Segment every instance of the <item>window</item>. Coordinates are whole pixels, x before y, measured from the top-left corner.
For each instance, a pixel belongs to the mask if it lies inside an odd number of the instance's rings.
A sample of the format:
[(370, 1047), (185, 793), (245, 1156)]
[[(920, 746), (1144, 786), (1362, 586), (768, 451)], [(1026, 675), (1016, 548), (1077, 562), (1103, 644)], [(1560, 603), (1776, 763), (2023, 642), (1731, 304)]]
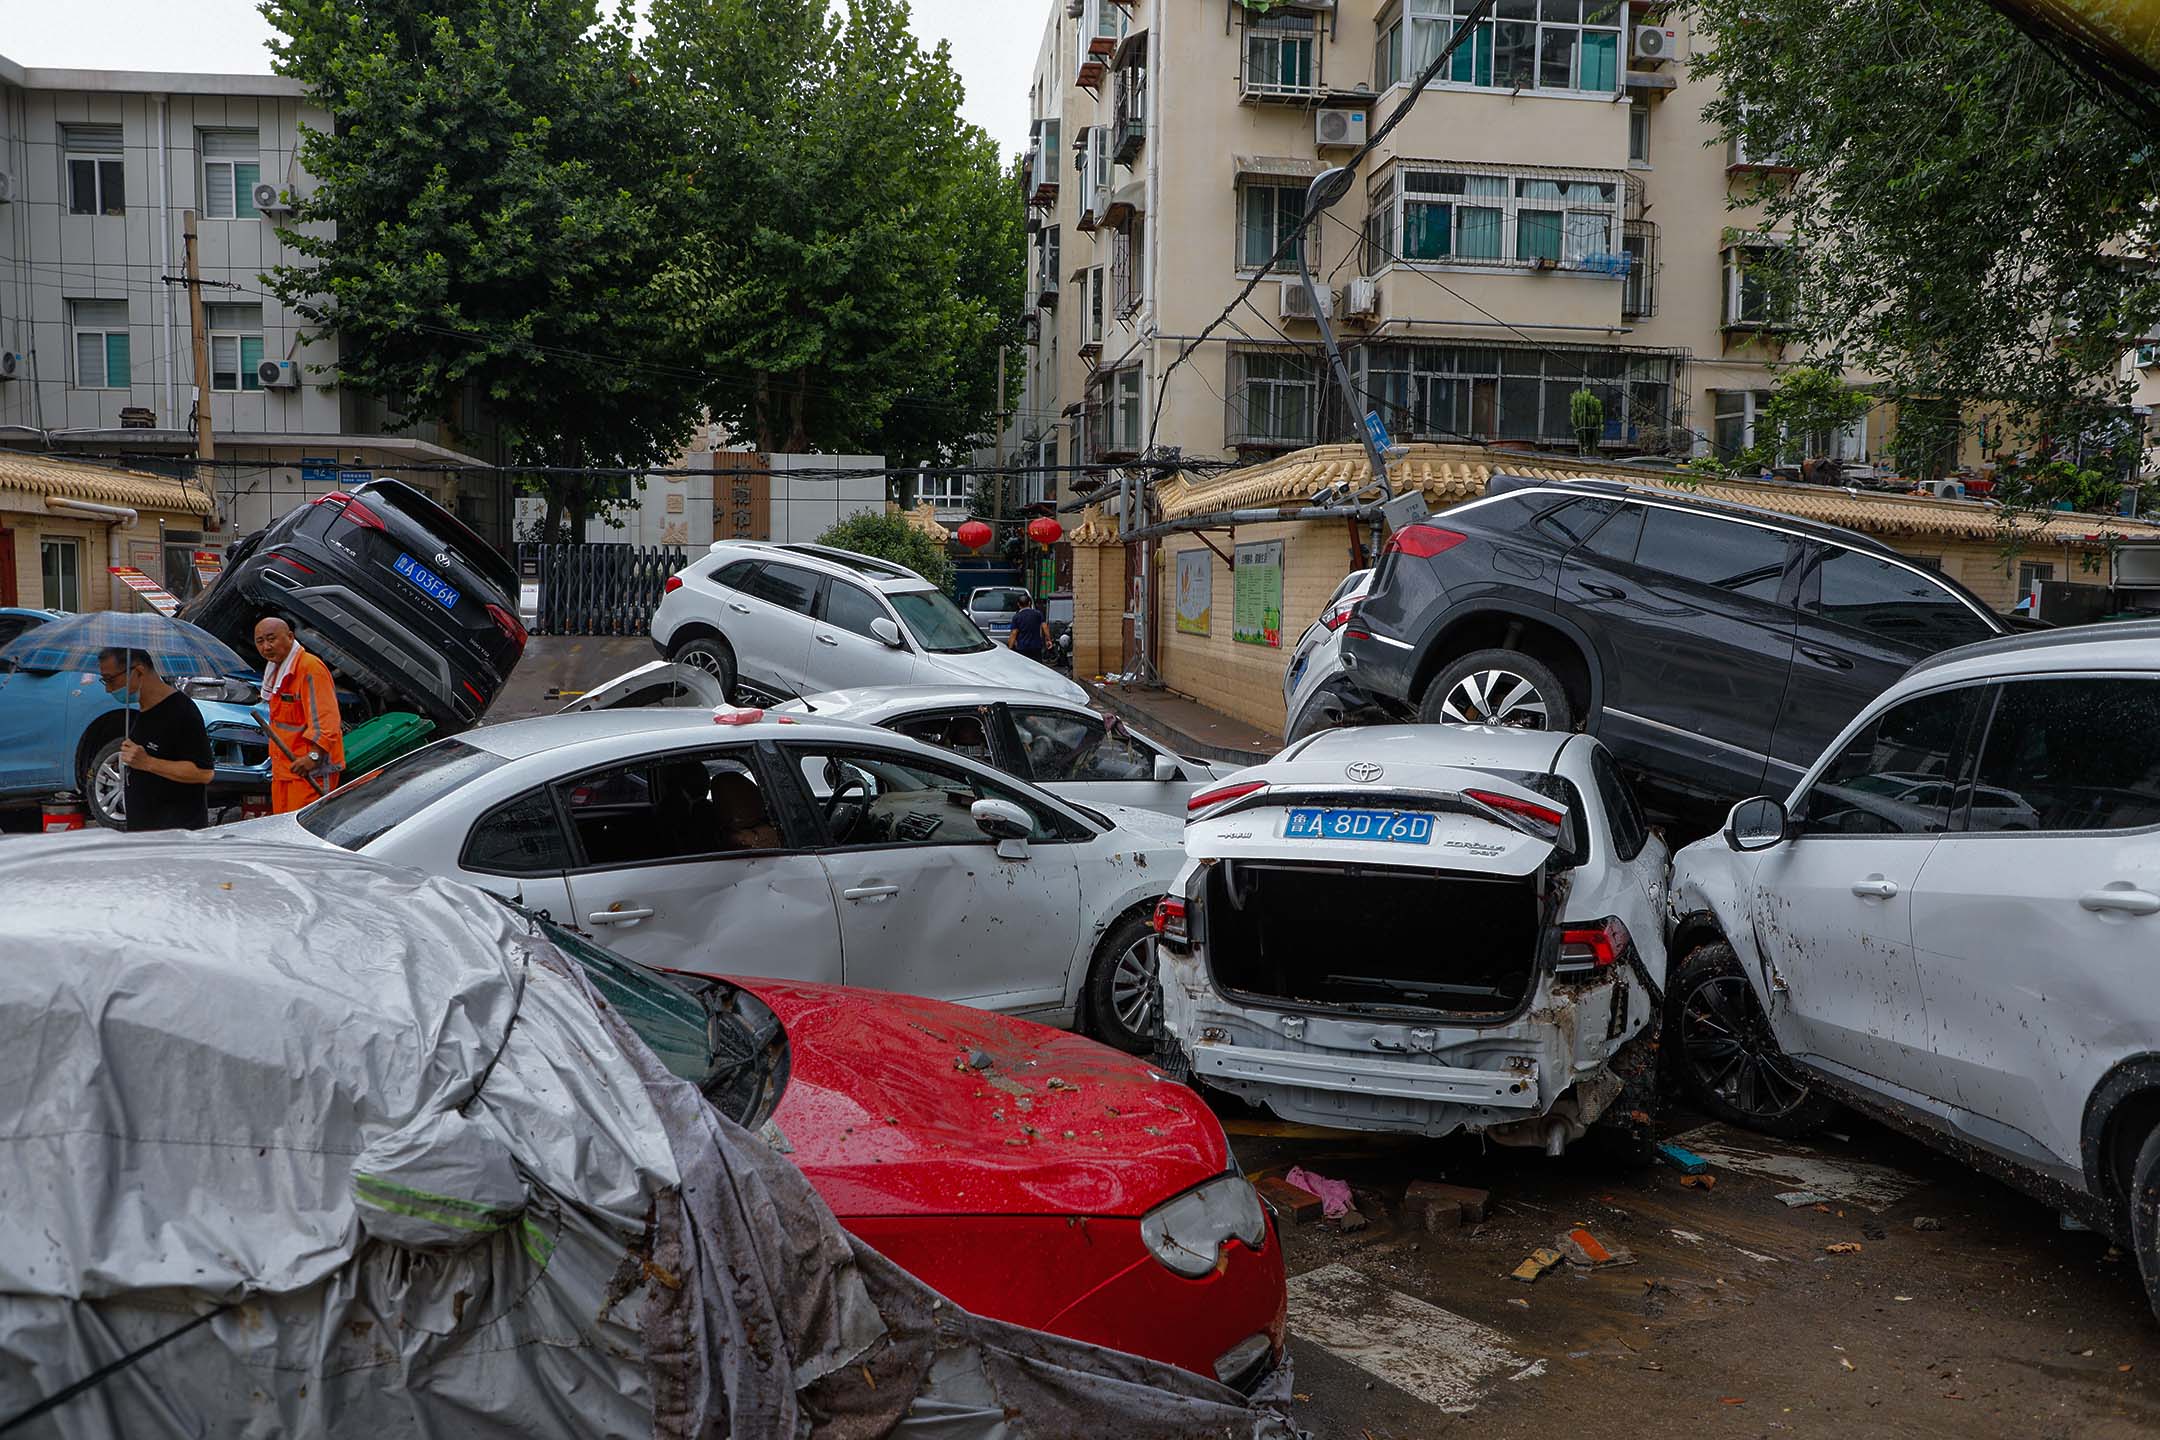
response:
[(1397, 16), (1390, 19), (1379, 36), (1376, 47), (1376, 88), (1383, 91), (1410, 78), (1404, 67), (1403, 42), (1403, 20)]
[(840, 581), (829, 581), (826, 593), (823, 618), (830, 625), (870, 639), (880, 639), (871, 628), (873, 622), (880, 619), (891, 620), (882, 604), (870, 592), (855, 585)]
[(1586, 541), (1603, 521), (1620, 508), (1617, 501), (1599, 498), (1582, 498), (1568, 501), (1538, 516), (1534, 525), (1557, 543), (1570, 549)]
[(506, 876), (553, 874), (569, 869), (572, 863), (570, 848), (552, 799), (545, 790), (536, 790), (488, 811), (472, 828), (460, 864), (463, 869)]
[(131, 383), (130, 338), (127, 301), (71, 300), (67, 303), (74, 334), (75, 386), (85, 389), (128, 389)]
[(1649, 826), (1631, 790), (1607, 751), (1600, 747), (1592, 752), (1592, 776), (1611, 831), (1615, 858), (1622, 862), (1633, 861), (1640, 853), (1649, 839)]
[(2052, 563), (2040, 562), (2020, 562), (2018, 572), (2018, 594), (2020, 598), (2037, 596), (2043, 582), (2055, 580), (2055, 567)]
[(1773, 436), (1761, 427), (1774, 392), (1768, 390), (1738, 391), (1714, 390), (1712, 441), (1721, 456), (1730, 457), (1747, 448), (1759, 445), (1773, 446), (1778, 463), (1799, 464), (1803, 459), (1831, 457), (1848, 462), (1863, 461), (1867, 450), (1867, 420), (1864, 415), (1841, 430), (1819, 429), (1805, 434), (1787, 433)]
[(1804, 835), (1861, 835), (1938, 834), (1947, 828), (1954, 778), (1953, 765), (1979, 689), (1971, 687), (1919, 696), (1893, 706), (1855, 735), (1800, 801), (1801, 830)]
[(1966, 824), (1973, 830), (2095, 831), (2141, 828), (2160, 824), (2160, 751), (2152, 743), (2155, 716), (2160, 714), (2160, 682), (2150, 678), (2045, 678), (2004, 682), (1983, 742)]
[(1230, 356), (1230, 413), (1227, 424), (1230, 443), (1304, 446), (1315, 443), (1321, 374), (1315, 362), (1303, 354), (1281, 351), (1231, 351)]
[(199, 133), (203, 164), (203, 216), (209, 219), (259, 219), (252, 192), (260, 177), (257, 135), (256, 131), (206, 130)]
[(1614, 518), (1597, 529), (1585, 543), (1585, 551), (1605, 560), (1622, 564), (1633, 564), (1639, 548), (1647, 507), (1637, 504), (1623, 504)]
[(971, 504), (975, 487), (974, 477), (938, 472), (922, 472), (917, 479), (917, 503), (929, 502), (939, 511), (964, 510)]
[(1367, 226), (1368, 268), (1374, 272), (1392, 262), (1561, 266), (1619, 277), (1627, 267), (1613, 239), (1620, 230), (1623, 188), (1617, 176), (1531, 176), (1470, 167), (1439, 169), (1399, 166), (1373, 189)]
[(926, 652), (937, 654), (972, 653), (992, 648), (992, 643), (955, 603), (940, 590), (889, 592), (888, 598), (917, 645)]
[(994, 842), (973, 820), (969, 809), (977, 799), (998, 798), (1020, 805), (1034, 823), (1029, 839), (1044, 841), (1059, 838), (1060, 826), (1021, 796), (956, 766), (875, 749), (828, 751), (788, 747), (817, 810), (823, 817), (829, 843), (835, 847), (888, 847), (906, 845), (988, 845)]
[(1784, 534), (1752, 524), (1658, 506), (1648, 507), (1634, 565), (1698, 584), (1765, 601), (1775, 601), (1780, 590), (1789, 542)]
[(1773, 286), (1779, 247), (1763, 245), (1729, 247), (1724, 253), (1724, 325), (1728, 328), (1770, 328), (1784, 323), (1783, 305)]
[(1649, 162), (1650, 106), (1646, 100), (1638, 99), (1631, 102), (1629, 118), (1629, 160), (1631, 164), (1647, 166)]
[(67, 186), (68, 212), (79, 215), (117, 215), (125, 213), (123, 139), (120, 126), (69, 125), (61, 128)]
[(738, 590), (747, 590), (750, 581), (760, 562), (753, 560), (738, 560), (722, 567), (708, 577), (714, 582)]
[(996, 765), (982, 713), (972, 710), (912, 716), (891, 723), (888, 727), (897, 733), (956, 753), (985, 764)]
[(1116, 313), (1120, 319), (1128, 318), (1138, 310), (1143, 302), (1145, 285), (1145, 246), (1142, 223), (1137, 218), (1113, 233), (1111, 271)]
[(1106, 267), (1096, 266), (1086, 271), (1086, 286), (1089, 306), (1087, 339), (1090, 344), (1098, 346), (1103, 342), (1106, 301)]
[(1398, 342), (1366, 344), (1354, 353), (1360, 386), (1397, 436), (1406, 440), (1507, 439), (1575, 446), (1569, 399), (1576, 390), (1589, 387), (1604, 402), (1604, 442), (1631, 446), (1651, 436), (1661, 437), (1670, 422), (1676, 360), (1671, 355), (1585, 348), (1473, 345), (1440, 342)]
[(1933, 580), (1895, 562), (1860, 552), (1838, 548), (1829, 550), (1807, 578), (1801, 594), (1801, 609), (1824, 620), (1926, 653), (1992, 637), (1996, 631), (1961, 598)]
[[(1448, 83), (1513, 90), (1520, 89), (1612, 95), (1618, 91), (1624, 10), (1620, 0), (1498, 0), (1491, 13), (1456, 50), (1439, 78)], [(1407, 0), (1407, 52), (1400, 64), (1405, 79), (1421, 73), (1475, 5), (1473, 0)]]
[(461, 740), (442, 740), (400, 757), (349, 782), (305, 808), (298, 818), (302, 827), (319, 839), (348, 850), (359, 850), (444, 797), (505, 764), (504, 759)]
[(1153, 780), (1154, 752), (1127, 733), (1114, 733), (1097, 718), (1052, 710), (1014, 709), (1009, 712), (1028, 762), (1030, 776), (1039, 784), (1056, 782)]
[(263, 358), (262, 307), (258, 304), (214, 304), (205, 306), (213, 391), (257, 391), (262, 388), (258, 372)]
[(83, 610), (80, 583), (80, 542), (73, 539), (48, 538), (40, 541), (43, 603), (45, 607), (74, 613)]
[(1714, 391), (1713, 443), (1720, 456), (1731, 457), (1756, 443), (1756, 421), (1771, 400), (1773, 391)]
[(1141, 376), (1138, 368), (1129, 368), (1115, 373), (1109, 387), (1111, 449), (1127, 453), (1138, 453), (1142, 443), (1141, 402)]
[(1622, 253), (1628, 258), (1622, 305), (1623, 317), (1646, 318), (1655, 314), (1656, 227), (1650, 222), (1628, 221), (1623, 224)]
[(821, 577), (815, 573), (784, 564), (764, 563), (735, 587), (752, 596), (783, 609), (809, 616)]
[(1316, 86), (1317, 69), (1315, 61), (1319, 30), (1314, 15), (1295, 10), (1265, 15), (1248, 14), (1245, 33), (1243, 91), (1247, 95), (1308, 95)]
[(580, 863), (584, 869), (604, 869), (733, 853), (770, 851), (786, 848), (745, 746), (709, 751), (644, 759), (559, 783), (555, 788), (576, 837)]
[(1295, 271), (1297, 262), (1296, 250), (1285, 251), (1279, 263), (1272, 258), (1301, 221), (1306, 190), (1299, 186), (1248, 182), (1239, 185), (1240, 233), (1238, 260), (1239, 268)]

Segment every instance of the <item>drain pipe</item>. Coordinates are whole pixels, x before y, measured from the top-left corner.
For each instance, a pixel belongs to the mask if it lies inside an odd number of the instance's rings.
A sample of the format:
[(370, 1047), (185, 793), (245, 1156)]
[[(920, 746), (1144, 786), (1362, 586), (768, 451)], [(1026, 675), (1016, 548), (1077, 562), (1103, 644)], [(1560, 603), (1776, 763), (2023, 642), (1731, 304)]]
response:
[[(161, 276), (173, 276), (170, 244), (172, 231), (168, 107), (169, 96), (161, 94), (156, 97), (158, 118), (159, 182), (158, 215)], [(161, 395), (161, 423), (164, 428), (173, 429), (175, 417), (172, 381), (174, 306), (172, 285), (168, 283), (163, 286), (162, 309), (163, 344), (158, 361), (158, 379)]]
[(49, 496), (45, 502), (49, 510), (99, 519), (109, 524), (109, 566), (125, 565), (121, 534), (122, 530), (135, 528), (140, 518), (138, 512), (131, 508)]

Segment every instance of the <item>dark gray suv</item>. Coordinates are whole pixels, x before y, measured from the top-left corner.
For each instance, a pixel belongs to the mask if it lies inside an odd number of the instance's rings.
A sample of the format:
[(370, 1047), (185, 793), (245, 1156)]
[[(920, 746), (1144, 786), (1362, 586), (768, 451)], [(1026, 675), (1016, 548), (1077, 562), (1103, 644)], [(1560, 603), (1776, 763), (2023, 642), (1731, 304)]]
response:
[(1767, 511), (1611, 482), (1548, 482), (1496, 475), (1486, 495), (1391, 536), (1368, 593), (1344, 632), (1346, 701), (1384, 715), (1425, 721), (1593, 731), (1638, 779), (1646, 801), (1669, 820), (1711, 825), (1735, 799), (1788, 787), (1855, 713), (1924, 655), (2002, 633), (2008, 628), (1972, 593), (1864, 535)]

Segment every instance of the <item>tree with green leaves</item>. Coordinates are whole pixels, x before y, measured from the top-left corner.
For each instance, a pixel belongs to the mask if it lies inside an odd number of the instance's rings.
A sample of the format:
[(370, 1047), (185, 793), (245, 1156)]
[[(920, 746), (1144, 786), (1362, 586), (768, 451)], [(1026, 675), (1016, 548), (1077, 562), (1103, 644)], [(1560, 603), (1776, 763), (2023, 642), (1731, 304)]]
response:
[[(302, 80), (333, 123), (304, 134), (300, 158), (315, 181), (280, 234), (306, 258), (266, 276), (273, 290), (319, 333), (338, 340), (340, 382), (381, 400), (399, 424), (439, 419), (466, 433), (493, 422), (513, 463), (636, 468), (665, 462), (690, 436), (704, 388), (695, 371), (653, 356), (671, 302), (652, 283), (679, 243), (661, 199), (674, 191), (673, 149), (649, 74), (632, 41), (629, 5), (604, 16), (597, 0), (264, 0), (277, 72)], [(548, 500), (547, 531), (581, 536), (587, 516), (629, 497), (623, 480), (549, 478), (529, 486)], [(706, 156), (700, 184), (727, 189), (726, 155)]]
[(950, 592), (956, 572), (946, 546), (909, 522), (903, 514), (887, 511), (865, 511), (843, 520), (820, 535), (817, 543), (875, 557), (906, 567), (944, 591)]
[(1009, 173), (988, 136), (958, 119), (960, 88), (944, 46), (925, 51), (910, 32), (905, 0), (852, 0), (843, 10), (823, 0), (654, 0), (648, 49), (683, 156), (672, 227), (676, 247), (656, 280), (669, 299), (670, 331), (708, 379), (704, 399), (714, 417), (764, 450), (884, 453), (892, 463), (953, 462), (989, 433), (1002, 406), (996, 391), (997, 352), (1020, 341), (1026, 240)]
[(2160, 151), (2145, 120), (2116, 96), (2096, 88), (1989, 7), (1950, 0), (1881, 0), (1865, 5), (1802, 0), (1685, 0), (1708, 51), (1694, 61), (1693, 76), (1719, 87), (1705, 114), (1753, 155), (1776, 154), (1790, 172), (1768, 172), (1735, 203), (1760, 204), (1767, 228), (1791, 237), (1767, 275), (1778, 291), (1790, 347), (1837, 372), (1850, 366), (1881, 380), (1876, 399), (1896, 403), (1900, 418), (1890, 449), (1912, 474), (1941, 468), (1945, 426), (1986, 426), (1989, 445), (2028, 480), (2007, 492), (2028, 507), (2052, 502), (2060, 477), (2050, 462), (2083, 443), (2128, 396), (2118, 376), (2122, 351), (2160, 322), (2160, 275), (2147, 262), (2160, 252)]

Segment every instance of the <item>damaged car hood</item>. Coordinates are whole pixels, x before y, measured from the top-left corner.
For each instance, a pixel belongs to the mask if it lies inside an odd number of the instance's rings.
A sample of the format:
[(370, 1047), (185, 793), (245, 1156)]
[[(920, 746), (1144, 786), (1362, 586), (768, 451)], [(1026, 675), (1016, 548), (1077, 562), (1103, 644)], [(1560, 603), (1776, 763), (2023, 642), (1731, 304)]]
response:
[(842, 1217), (956, 1214), (1062, 1213), (1136, 1217), (1163, 1200), (1223, 1171), (1230, 1162), (1220, 1126), (1197, 1096), (1139, 1061), (1082, 1038), (1030, 1023), (922, 998), (744, 978), (736, 981), (770, 1006), (788, 1032), (791, 1075), (772, 1123), (834, 1212)]

